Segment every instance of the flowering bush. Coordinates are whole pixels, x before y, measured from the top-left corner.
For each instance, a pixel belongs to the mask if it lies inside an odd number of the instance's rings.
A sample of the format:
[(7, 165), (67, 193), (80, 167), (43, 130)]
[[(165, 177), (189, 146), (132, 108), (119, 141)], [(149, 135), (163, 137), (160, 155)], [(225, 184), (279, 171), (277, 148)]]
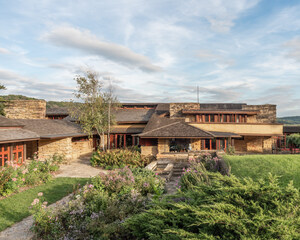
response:
[(34, 208), (34, 216), (35, 222), (33, 229), (37, 237), (43, 239), (131, 239), (131, 234), (123, 227), (123, 223), (127, 218), (144, 210), (150, 201), (149, 194), (159, 192), (159, 194), (163, 192), (164, 182), (152, 172), (145, 170), (131, 170), (127, 167), (122, 169), (113, 171), (105, 175), (93, 178), (91, 183), (86, 185), (76, 191), (68, 205), (53, 212), (50, 210), (42, 207), (40, 200), (38, 208)]
[(98, 166), (103, 167), (109, 169), (118, 168), (126, 166), (135, 167), (144, 167), (149, 163), (151, 162), (151, 158), (140, 155), (142, 154), (138, 151), (126, 149), (114, 149), (116, 150), (111, 150), (108, 152), (104, 152), (100, 150), (97, 150), (90, 159), (92, 166)]
[(230, 168), (223, 159), (219, 157), (216, 155), (209, 153), (205, 152), (207, 153), (202, 153), (199, 155), (194, 157), (190, 157), (189, 162), (191, 163), (189, 164), (202, 163), (204, 166), (208, 171), (219, 172), (224, 175), (230, 175)]
[(26, 164), (20, 166), (12, 162), (8, 162), (6, 166), (0, 168), (0, 196), (7, 196), (13, 193), (18, 191), (21, 187), (39, 184), (47, 182), (52, 179), (52, 172), (57, 171), (59, 167), (58, 164), (60, 161), (56, 160), (58, 155), (55, 155), (44, 161), (39, 161), (36, 156), (26, 165)]

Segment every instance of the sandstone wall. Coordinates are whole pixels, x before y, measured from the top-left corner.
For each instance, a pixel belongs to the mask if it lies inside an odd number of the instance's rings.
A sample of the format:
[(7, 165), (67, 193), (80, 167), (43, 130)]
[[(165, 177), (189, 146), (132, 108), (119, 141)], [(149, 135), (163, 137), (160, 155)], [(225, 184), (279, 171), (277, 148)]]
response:
[(144, 156), (156, 156), (158, 152), (158, 147), (156, 146), (141, 146), (141, 154)]
[(188, 110), (196, 109), (200, 109), (200, 104), (198, 103), (170, 103), (170, 117), (173, 118), (183, 117), (182, 112), (183, 109), (190, 109)]
[(84, 141), (72, 142), (72, 159), (76, 159), (83, 155), (88, 154), (93, 152), (93, 139), (88, 139), (90, 140)]
[(169, 152), (170, 150), (170, 146), (169, 148), (170, 143), (169, 139), (158, 139), (158, 153)]
[(39, 140), (39, 148), (38, 153), (39, 159), (44, 160), (52, 156), (56, 153), (61, 154), (65, 156), (67, 161), (73, 160), (72, 159), (72, 150), (73, 150), (72, 146), (72, 142), (71, 137), (67, 138), (59, 139), (43, 140), (45, 139)]
[(34, 153), (38, 152), (38, 141), (32, 141), (30, 142), (26, 142), (26, 155), (28, 156), (25, 156), (29, 159), (32, 159), (34, 154)]
[(259, 112), (256, 117), (256, 121), (260, 123), (275, 123), (276, 121), (276, 105), (266, 104), (264, 105), (244, 105), (242, 106), (242, 110), (252, 110), (259, 111)]
[(46, 113), (46, 101), (42, 100), (13, 100), (9, 101), (5, 101), (5, 111), (6, 117), (13, 119), (45, 119)]
[(200, 151), (201, 149), (201, 139), (194, 139), (190, 140), (192, 141), (191, 146), (192, 144), (192, 151)]

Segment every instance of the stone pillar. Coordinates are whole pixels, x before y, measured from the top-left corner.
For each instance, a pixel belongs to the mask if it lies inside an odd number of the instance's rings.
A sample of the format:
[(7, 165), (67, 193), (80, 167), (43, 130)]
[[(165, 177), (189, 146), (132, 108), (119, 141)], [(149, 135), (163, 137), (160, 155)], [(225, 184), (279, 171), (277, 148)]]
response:
[(158, 139), (158, 153), (170, 152), (170, 140), (168, 139)]

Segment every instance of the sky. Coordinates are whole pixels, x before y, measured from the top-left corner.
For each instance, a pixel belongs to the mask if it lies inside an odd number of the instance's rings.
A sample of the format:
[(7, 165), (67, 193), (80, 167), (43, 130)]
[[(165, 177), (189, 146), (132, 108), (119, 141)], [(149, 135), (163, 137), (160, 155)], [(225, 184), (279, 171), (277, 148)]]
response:
[(197, 86), (199, 86), (200, 103), (220, 102), (258, 104), (277, 104), (278, 116), (300, 116), (300, 1), (296, 0), (180, 0), (112, 0), (108, 1), (100, 0), (9, 0), (0, 0), (0, 82), (8, 88), (0, 94), (19, 94), (47, 100), (67, 101), (74, 98), (73, 94), (76, 89), (75, 77), (90, 69), (97, 72), (105, 87), (111, 82), (115, 93), (121, 102), (197, 102)]

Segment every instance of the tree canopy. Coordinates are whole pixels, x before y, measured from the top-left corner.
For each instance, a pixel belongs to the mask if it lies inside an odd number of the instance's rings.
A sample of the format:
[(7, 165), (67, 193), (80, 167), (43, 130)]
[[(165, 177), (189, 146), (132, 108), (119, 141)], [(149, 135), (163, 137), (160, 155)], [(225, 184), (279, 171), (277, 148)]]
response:
[[(4, 116), (5, 114), (4, 109), (4, 105), (2, 97), (0, 97), (0, 115)], [(0, 84), (0, 90), (6, 90), (6, 87), (4, 85)]]
[(109, 132), (110, 126), (114, 121), (114, 117), (110, 114), (110, 109), (118, 105), (118, 101), (116, 97), (113, 96), (111, 89), (105, 90), (103, 86), (104, 85), (103, 78), (100, 79), (99, 74), (92, 70), (88, 70), (82, 75), (77, 75), (74, 80), (76, 81), (77, 85), (77, 89), (74, 94), (76, 100), (83, 103), (81, 104), (76, 104), (74, 103), (70, 109), (70, 115), (74, 118), (81, 124), (83, 131), (87, 133), (91, 138), (96, 132), (101, 138), (102, 148), (104, 148), (105, 137), (104, 136), (105, 133)]

